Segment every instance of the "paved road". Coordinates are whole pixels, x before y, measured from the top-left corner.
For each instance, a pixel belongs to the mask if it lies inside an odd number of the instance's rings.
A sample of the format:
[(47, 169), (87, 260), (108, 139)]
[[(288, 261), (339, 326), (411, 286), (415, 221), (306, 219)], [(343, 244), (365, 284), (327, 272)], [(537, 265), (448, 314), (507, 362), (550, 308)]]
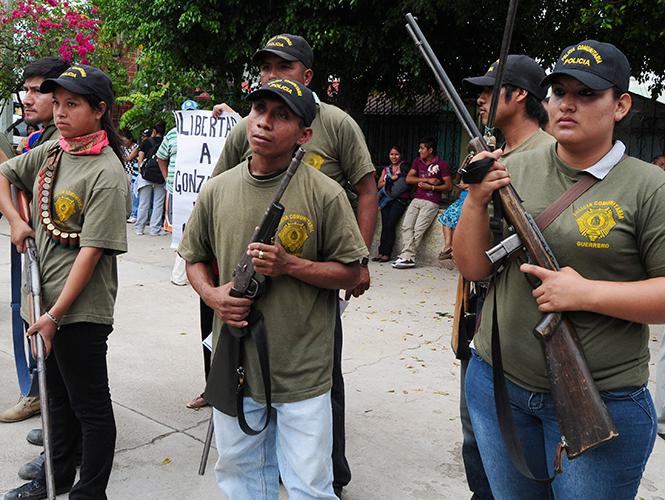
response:
[[(344, 315), (345, 337), (344, 369), (347, 383), (348, 455), (355, 475), (344, 496), (349, 500), (386, 499), (456, 499), (470, 496), (464, 480), (461, 456), (461, 432), (457, 409), (459, 366), (449, 347), (456, 270), (436, 267), (397, 271), (383, 264), (372, 265), (373, 287), (365, 297), (353, 300)], [(177, 287), (168, 283), (173, 257), (167, 237), (136, 236), (129, 230), (130, 252), (119, 258), (120, 281), (115, 330), (109, 340), (110, 384), (118, 428), (117, 452), (108, 491), (110, 499), (159, 499), (192, 500), (221, 498), (211, 473), (216, 455), (213, 449), (204, 478), (196, 474), (209, 414), (209, 410), (191, 411), (183, 405), (203, 389), (197, 299), (190, 287)], [(0, 333), (0, 408), (11, 406), (18, 394), (10, 341), (8, 229), (4, 220), (0, 224)], [(39, 425), (38, 417), (24, 422), (0, 425), (0, 494), (20, 483), (15, 471), (39, 450), (24, 440), (28, 430)], [(649, 499), (665, 499), (665, 442), (658, 440), (640, 489), (640, 496)], [(658, 343), (653, 335), (651, 344), (653, 353)]]

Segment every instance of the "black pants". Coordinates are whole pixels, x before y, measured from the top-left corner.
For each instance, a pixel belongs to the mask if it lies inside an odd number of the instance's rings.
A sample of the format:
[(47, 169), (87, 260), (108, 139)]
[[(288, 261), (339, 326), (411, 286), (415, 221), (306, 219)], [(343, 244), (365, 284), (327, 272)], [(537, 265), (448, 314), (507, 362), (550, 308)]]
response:
[(333, 439), (332, 464), (333, 464), (333, 484), (336, 486), (345, 486), (351, 481), (351, 473), (349, 465), (345, 455), (345, 395), (344, 382), (342, 370), (342, 348), (343, 342), (342, 325), (339, 307), (339, 302), (337, 302), (336, 321), (334, 336), (334, 352), (331, 395), (332, 405)]
[(384, 255), (390, 257), (394, 246), (396, 230), (400, 218), (403, 214), (408, 205), (400, 200), (393, 200), (381, 210), (382, 229), (378, 251), (379, 255)]
[(79, 480), (71, 490), (69, 498), (73, 500), (103, 500), (107, 498), (105, 493), (113, 463), (116, 434), (116, 429), (110, 394), (106, 359), (107, 349), (107, 339), (112, 330), (112, 326), (92, 323), (76, 323), (61, 327), (55, 336), (51, 355), (46, 359), (46, 370), (49, 400), (54, 471), (56, 487), (71, 485), (75, 477), (75, 456), (80, 435), (82, 450), (82, 460)]
[[(210, 334), (212, 332), (213, 324), (214, 312), (204, 301), (200, 299), (200, 319), (201, 341), (205, 340)], [(211, 357), (211, 353), (204, 345), (202, 348), (203, 352), (203, 357), (205, 378), (206, 382), (210, 371)]]

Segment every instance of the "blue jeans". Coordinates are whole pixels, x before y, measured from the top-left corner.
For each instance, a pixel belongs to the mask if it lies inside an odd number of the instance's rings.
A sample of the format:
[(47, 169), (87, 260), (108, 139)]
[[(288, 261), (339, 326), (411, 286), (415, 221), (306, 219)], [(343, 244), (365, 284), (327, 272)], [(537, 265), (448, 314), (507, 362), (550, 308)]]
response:
[[(215, 436), (219, 457), (215, 469), (218, 485), (230, 500), (277, 500), (279, 496), (279, 480), (280, 474), (290, 500), (326, 499), (336, 500), (332, 485), (332, 424), (330, 391), (320, 396), (293, 403), (273, 403), (273, 417), (267, 429), (256, 436), (247, 436), (240, 428), (237, 419), (213, 409)], [(264, 421), (265, 407), (250, 398), (244, 398), (245, 417), (250, 427), (257, 428)]]
[(462, 444), (462, 455), (465, 471), (467, 483), (472, 493), (472, 500), (491, 500), (493, 497), (487, 477), (484, 469), (477, 442), (472, 425), (466, 400), (465, 391), (465, 379), (470, 359), (461, 359), (460, 386), (460, 418), (462, 426), (463, 443)]
[[(150, 213), (150, 229), (150, 234), (155, 235), (159, 235), (162, 228), (164, 213), (164, 205), (166, 190), (164, 184), (150, 183), (139, 188), (139, 205), (137, 219), (135, 226), (136, 231), (142, 233), (146, 224), (148, 223), (148, 214)], [(152, 211), (150, 211), (152, 199)]]
[[(588, 451), (571, 461), (564, 457), (563, 472), (551, 483), (555, 498), (634, 500), (647, 460), (652, 451), (656, 435), (656, 415), (649, 391), (643, 386), (626, 388), (601, 393), (619, 433), (619, 437), (610, 442)], [(466, 384), (467, 403), (483, 463), (495, 498), (515, 500), (522, 499), (547, 498), (547, 487), (523, 477), (514, 467), (505, 448), (498, 425), (494, 402), (492, 368), (473, 351), (472, 358), (467, 369)], [(506, 380), (515, 425), (531, 471), (537, 478), (553, 474), (554, 454), (560, 435), (552, 399), (549, 393), (534, 393)]]
[(132, 199), (131, 212), (130, 216), (136, 218), (138, 213), (139, 201), (139, 197), (137, 192), (135, 192), (136, 177), (133, 177), (130, 182), (131, 198)]

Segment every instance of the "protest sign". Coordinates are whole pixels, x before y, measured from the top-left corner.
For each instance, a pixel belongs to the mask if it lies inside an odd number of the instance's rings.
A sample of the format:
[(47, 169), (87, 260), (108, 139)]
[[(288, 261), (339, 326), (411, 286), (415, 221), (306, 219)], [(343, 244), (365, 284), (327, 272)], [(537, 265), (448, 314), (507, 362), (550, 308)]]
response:
[(177, 137), (177, 152), (173, 184), (172, 242), (171, 247), (176, 249), (182, 237), (183, 231), (203, 184), (209, 179), (231, 129), (240, 120), (240, 116), (234, 113), (224, 113), (218, 118), (214, 118), (211, 111), (193, 110), (174, 111), (176, 123)]

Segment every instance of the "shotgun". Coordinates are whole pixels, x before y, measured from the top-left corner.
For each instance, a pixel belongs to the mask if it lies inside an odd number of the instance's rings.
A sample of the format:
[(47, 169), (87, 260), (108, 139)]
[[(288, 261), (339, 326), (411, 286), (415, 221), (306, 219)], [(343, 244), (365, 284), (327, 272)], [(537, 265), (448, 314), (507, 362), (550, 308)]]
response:
[[(618, 433), (593, 380), (573, 325), (558, 312), (545, 315), (534, 329), (534, 334), (542, 341), (550, 385), (561, 435), (560, 450), (565, 451), (569, 459), (573, 459), (588, 450), (616, 438)], [(513, 186), (509, 185), (498, 190), (505, 217), (514, 228), (519, 238), (519, 243), (514, 237), (511, 241), (515, 249), (526, 248), (534, 264), (552, 270), (560, 270), (556, 259), (532, 216), (524, 209), (520, 198)], [(457, 117), (469, 136), (479, 144), (481, 150), (490, 151), (489, 147), (420, 29), (414, 17), (408, 13), (406, 28), (426, 61), (433, 71), (437, 81), (446, 95)], [(501, 244), (504, 256), (511, 251)], [(496, 249), (491, 249), (488, 254), (496, 255)]]
[[(38, 333), (32, 337), (30, 341), (34, 355), (36, 352), (38, 378), (43, 436), (43, 441), (45, 460), (45, 474), (48, 500), (55, 500), (55, 489), (52, 454), (50, 427), (50, 419), (46, 375), (44, 345), (42, 336)], [(31, 300), (28, 321), (31, 326), (42, 316), (41, 303), (41, 290), (39, 260), (35, 240), (30, 237), (26, 239), (27, 270), (26, 283)], [(18, 190), (12, 185), (12, 196), (22, 219), (30, 223), (30, 212), (29, 203), (26, 193)]]

